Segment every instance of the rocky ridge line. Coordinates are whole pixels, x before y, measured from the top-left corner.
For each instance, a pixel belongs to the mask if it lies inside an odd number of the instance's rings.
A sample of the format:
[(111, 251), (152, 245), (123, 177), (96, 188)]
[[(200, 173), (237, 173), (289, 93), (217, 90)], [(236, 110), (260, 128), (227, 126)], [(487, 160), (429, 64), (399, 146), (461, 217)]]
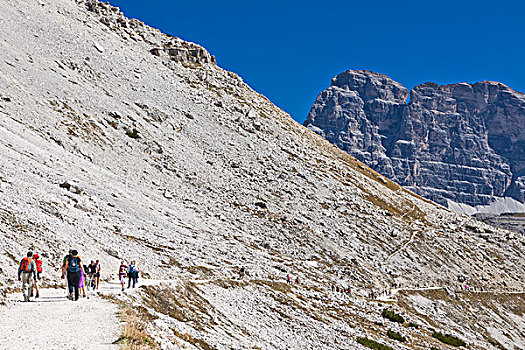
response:
[[(154, 56), (164, 56), (168, 57), (175, 62), (189, 64), (216, 64), (215, 57), (200, 45), (190, 42), (165, 34), (144, 24), (143, 22), (136, 19), (128, 19), (118, 8), (97, 0), (86, 0), (85, 4), (88, 10), (98, 15), (100, 22), (104, 24), (112, 30), (118, 33), (126, 40), (143, 41), (153, 46), (150, 51)], [(159, 37), (165, 39), (159, 44)]]

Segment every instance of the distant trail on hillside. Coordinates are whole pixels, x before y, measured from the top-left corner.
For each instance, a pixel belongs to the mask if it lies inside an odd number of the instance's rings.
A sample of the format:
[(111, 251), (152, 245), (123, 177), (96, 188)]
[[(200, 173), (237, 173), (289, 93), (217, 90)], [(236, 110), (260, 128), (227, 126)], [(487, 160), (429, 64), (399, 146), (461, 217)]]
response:
[(410, 236), (408, 240), (399, 248), (397, 249), (388, 256), (385, 260), (386, 261), (390, 260), (392, 257), (401, 251), (405, 249), (408, 245), (412, 243), (417, 233), (420, 233), (417, 231), (413, 231)]
[(0, 343), (2, 349), (102, 349), (107, 350), (120, 348), (114, 344), (120, 334), (120, 323), (116, 314), (117, 306), (110, 302), (92, 294), (90, 298), (81, 298), (76, 303), (67, 299), (65, 289), (40, 289), (41, 297), (30, 303), (21, 302), (22, 298), (21, 293), (11, 294), (6, 307), (0, 307)]

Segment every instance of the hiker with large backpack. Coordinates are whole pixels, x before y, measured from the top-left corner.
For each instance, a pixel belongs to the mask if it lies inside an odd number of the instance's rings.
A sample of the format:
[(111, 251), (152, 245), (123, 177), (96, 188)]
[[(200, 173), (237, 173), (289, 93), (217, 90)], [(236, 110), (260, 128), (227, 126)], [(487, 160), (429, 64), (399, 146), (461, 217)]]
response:
[[(41, 275), (43, 271), (43, 266), (42, 268), (43, 263), (38, 253), (34, 253), (34, 260), (36, 267), (36, 277), (34, 285), (34, 290), (35, 288), (36, 292), (35, 298), (39, 298), (39, 292), (37, 280), (41, 280)], [(30, 296), (32, 297), (33, 295), (33, 287), (31, 290)]]
[(132, 261), (128, 268), (128, 290), (131, 286), (132, 283), (133, 287), (134, 289), (135, 287), (137, 282), (138, 276), (138, 268), (136, 265), (136, 261)]
[(20, 262), (18, 273), (18, 280), (22, 282), (22, 291), (25, 303), (30, 301), (30, 293), (34, 283), (36, 285), (37, 271), (35, 261), (32, 259), (33, 255), (31, 251), (29, 251), (26, 256)]
[(68, 258), (62, 270), (62, 278), (64, 278), (67, 272), (68, 289), (69, 291), (68, 299), (76, 301), (79, 299), (79, 284), (81, 276), (81, 273), (86, 273), (83, 270), (82, 260), (78, 255), (78, 251), (72, 250), (71, 254)]

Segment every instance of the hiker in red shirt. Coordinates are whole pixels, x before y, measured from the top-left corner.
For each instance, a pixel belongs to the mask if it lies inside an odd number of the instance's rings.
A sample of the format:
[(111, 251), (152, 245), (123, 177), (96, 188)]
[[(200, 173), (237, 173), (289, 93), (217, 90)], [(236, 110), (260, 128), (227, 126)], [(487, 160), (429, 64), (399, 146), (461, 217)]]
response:
[(34, 284), (34, 286), (31, 290), (30, 296), (33, 297), (33, 289), (35, 289), (36, 293), (35, 298), (39, 298), (39, 291), (37, 281), (41, 279), (41, 275), (43, 271), (42, 265), (43, 263), (38, 253), (34, 253), (34, 261), (36, 265), (36, 278)]

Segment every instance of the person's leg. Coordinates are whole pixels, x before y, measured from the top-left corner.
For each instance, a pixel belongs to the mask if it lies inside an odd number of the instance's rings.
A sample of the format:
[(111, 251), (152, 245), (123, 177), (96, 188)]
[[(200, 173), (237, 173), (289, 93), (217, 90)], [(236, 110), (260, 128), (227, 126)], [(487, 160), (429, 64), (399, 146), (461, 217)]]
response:
[[(34, 275), (32, 273), (28, 273), (27, 276), (27, 285), (28, 283), (27, 290), (28, 294), (31, 293), (32, 290), (34, 285), (34, 280), (33, 282)], [(27, 298), (30, 299), (30, 298), (31, 297)]]
[(38, 298), (39, 296), (39, 291), (37, 282), (39, 279), (40, 281), (40, 273), (37, 273), (37, 281), (35, 281), (34, 283), (34, 287), (36, 291), (36, 293), (35, 297)]
[(75, 301), (78, 300), (79, 296), (79, 291), (80, 273), (78, 272), (73, 274), (74, 292), (74, 299)]
[(130, 273), (128, 276), (128, 286), (127, 288), (129, 289), (131, 285), (132, 280), (132, 276)]
[(27, 288), (28, 288), (28, 275), (30, 274), (24, 273), (23, 272), (21, 276), (22, 280), (22, 290), (24, 301), (28, 301), (29, 296)]
[[(76, 274), (68, 272), (67, 274), (68, 288), (69, 294), (69, 298), (72, 299), (74, 293), (74, 289), (75, 285), (74, 276)], [(78, 281), (76, 285), (78, 289)]]

